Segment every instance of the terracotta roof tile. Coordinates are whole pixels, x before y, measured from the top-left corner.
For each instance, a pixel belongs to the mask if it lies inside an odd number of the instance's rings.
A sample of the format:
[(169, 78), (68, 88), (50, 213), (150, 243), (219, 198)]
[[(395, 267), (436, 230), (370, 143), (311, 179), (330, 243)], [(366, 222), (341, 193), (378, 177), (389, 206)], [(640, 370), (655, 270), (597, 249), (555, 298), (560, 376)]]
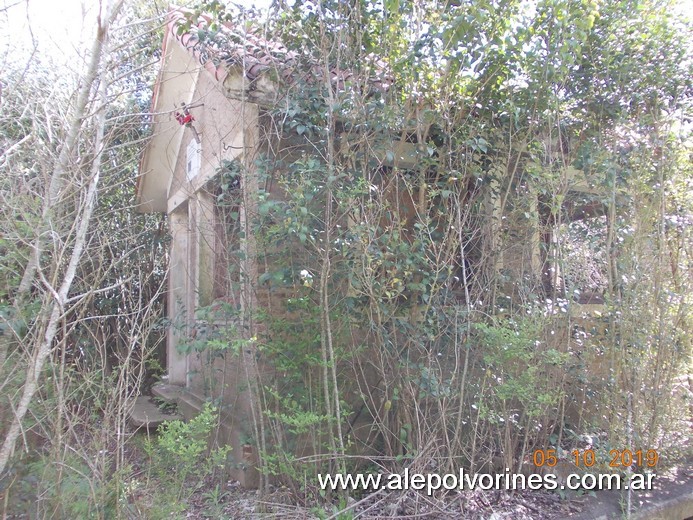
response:
[[(266, 71), (273, 71), (280, 78), (290, 84), (300, 76), (310, 76), (316, 79), (323, 77), (323, 68), (304, 59), (303, 70), (299, 66), (303, 56), (286, 48), (281, 42), (264, 38), (254, 33), (232, 25), (223, 25), (213, 40), (203, 42), (191, 31), (180, 34), (180, 28), (193, 12), (182, 8), (176, 8), (169, 13), (169, 30), (184, 47), (194, 54), (200, 63), (213, 73), (219, 81), (223, 81), (228, 74), (230, 68), (238, 66), (242, 68), (247, 79), (253, 82)], [(369, 78), (368, 83), (371, 89), (387, 91), (393, 83), (391, 76), (387, 73), (385, 63), (374, 58), (373, 62), (377, 71), (376, 77)], [(351, 71), (335, 68), (330, 71), (332, 81), (338, 83), (338, 88), (342, 88), (355, 76)], [(206, 30), (210, 22), (210, 17), (201, 16), (195, 25), (200, 30)]]

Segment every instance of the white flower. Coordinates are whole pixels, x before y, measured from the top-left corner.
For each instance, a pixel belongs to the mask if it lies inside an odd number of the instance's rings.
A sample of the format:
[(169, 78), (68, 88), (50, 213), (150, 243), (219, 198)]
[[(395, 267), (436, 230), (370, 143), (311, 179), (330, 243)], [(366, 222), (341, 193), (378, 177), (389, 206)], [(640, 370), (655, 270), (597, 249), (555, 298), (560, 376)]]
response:
[(311, 287), (313, 283), (313, 275), (306, 269), (304, 269), (300, 271), (300, 276), (303, 282), (303, 285), (307, 287)]

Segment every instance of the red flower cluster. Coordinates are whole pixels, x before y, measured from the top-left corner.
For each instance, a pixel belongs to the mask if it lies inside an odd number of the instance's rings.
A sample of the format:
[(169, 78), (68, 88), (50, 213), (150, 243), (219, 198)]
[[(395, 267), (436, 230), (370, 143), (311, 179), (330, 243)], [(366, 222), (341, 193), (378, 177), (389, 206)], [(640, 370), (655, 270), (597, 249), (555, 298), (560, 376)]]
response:
[(176, 112), (175, 115), (176, 120), (178, 121), (180, 125), (187, 125), (191, 124), (194, 120), (194, 117), (189, 113), (188, 112), (184, 113)]

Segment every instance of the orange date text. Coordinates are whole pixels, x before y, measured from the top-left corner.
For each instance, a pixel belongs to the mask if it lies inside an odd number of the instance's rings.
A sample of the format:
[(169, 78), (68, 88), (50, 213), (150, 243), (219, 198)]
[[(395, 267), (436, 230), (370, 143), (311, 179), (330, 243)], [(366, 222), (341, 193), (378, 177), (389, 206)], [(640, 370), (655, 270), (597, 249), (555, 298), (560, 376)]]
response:
[[(608, 452), (607, 460), (603, 460), (599, 459), (599, 455), (594, 449), (587, 449), (583, 450), (573, 450), (571, 453), (571, 460), (575, 466), (579, 467), (590, 468), (600, 463), (607, 463), (610, 468), (623, 468), (635, 466), (640, 467), (655, 468), (660, 458), (656, 449), (650, 449), (646, 450), (640, 449), (633, 450), (629, 449), (613, 449)], [(534, 451), (532, 461), (536, 467), (555, 467), (559, 460), (556, 449), (539, 449)]]

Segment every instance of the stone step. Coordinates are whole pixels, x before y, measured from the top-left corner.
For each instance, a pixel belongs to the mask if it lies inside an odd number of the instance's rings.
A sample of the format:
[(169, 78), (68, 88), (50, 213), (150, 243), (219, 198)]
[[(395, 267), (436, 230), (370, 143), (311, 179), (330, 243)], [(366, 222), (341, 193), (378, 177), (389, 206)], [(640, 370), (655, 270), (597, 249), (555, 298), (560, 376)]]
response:
[(182, 415), (177, 413), (166, 413), (160, 409), (156, 402), (154, 402), (152, 397), (146, 396), (138, 396), (130, 413), (130, 423), (137, 428), (143, 427), (149, 429), (154, 429), (161, 425), (164, 421), (179, 420), (183, 419)]
[(151, 387), (151, 391), (152, 395), (161, 399), (167, 402), (176, 403), (181, 396), (183, 389), (181, 386), (164, 383), (156, 383)]

